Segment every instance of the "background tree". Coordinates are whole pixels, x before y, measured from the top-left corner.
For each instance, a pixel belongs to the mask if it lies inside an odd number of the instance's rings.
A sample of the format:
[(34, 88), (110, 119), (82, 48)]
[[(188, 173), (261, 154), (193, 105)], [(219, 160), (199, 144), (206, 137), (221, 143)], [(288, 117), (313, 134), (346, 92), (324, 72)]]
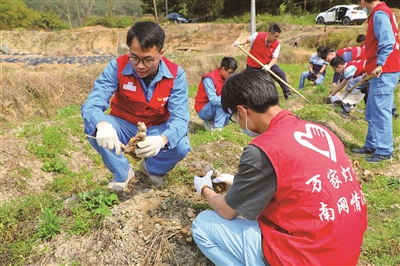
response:
[(28, 7), (22, 0), (2, 0), (0, 7), (0, 30), (9, 29), (21, 28), (28, 29), (62, 29), (66, 28), (66, 26), (62, 19), (59, 17), (57, 13), (52, 10), (44, 10), (40, 12)]

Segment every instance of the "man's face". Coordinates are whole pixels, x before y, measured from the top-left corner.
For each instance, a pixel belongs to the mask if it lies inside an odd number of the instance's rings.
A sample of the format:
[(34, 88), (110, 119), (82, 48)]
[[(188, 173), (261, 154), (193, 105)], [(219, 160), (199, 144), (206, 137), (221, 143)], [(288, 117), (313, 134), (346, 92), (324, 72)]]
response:
[(268, 42), (272, 42), (278, 39), (280, 35), (281, 34), (277, 32), (273, 34), (271, 33), (269, 33), (267, 37)]
[(236, 71), (232, 69), (230, 69), (227, 70), (223, 67), (221, 67), (220, 72), (221, 78), (225, 80), (232, 74)]
[(345, 73), (344, 72), (344, 68), (345, 70), (344, 65), (339, 65), (336, 67), (332, 67), (334, 71), (335, 72), (341, 74)]
[(333, 52), (331, 52), (327, 54), (326, 59), (327, 62), (329, 62), (337, 55)]
[(160, 61), (165, 50), (158, 51), (156, 46), (146, 50), (142, 50), (136, 37), (132, 41), (131, 45), (129, 48), (129, 57), (133, 68), (139, 77), (142, 78), (155, 76), (157, 72), (159, 61)]

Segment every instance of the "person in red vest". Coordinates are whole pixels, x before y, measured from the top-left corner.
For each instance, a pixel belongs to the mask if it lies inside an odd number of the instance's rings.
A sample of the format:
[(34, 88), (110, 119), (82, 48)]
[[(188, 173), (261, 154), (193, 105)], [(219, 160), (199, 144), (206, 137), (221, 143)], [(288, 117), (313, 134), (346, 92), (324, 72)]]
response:
[(208, 130), (221, 130), (229, 121), (230, 116), (223, 112), (221, 104), (221, 97), (220, 97), (223, 84), (228, 77), (236, 71), (237, 67), (237, 61), (232, 57), (223, 57), (220, 67), (204, 75), (199, 84), (194, 106), (195, 110), (200, 118), (203, 120), (203, 123)]
[[(261, 68), (260, 64), (249, 56), (247, 58), (247, 68), (265, 69), (267, 72), (270, 70), (274, 73), (281, 79), (287, 83), (286, 76), (284, 72), (279, 66), (277, 62), (279, 55), (281, 46), (278, 39), (282, 31), (278, 25), (274, 24), (270, 26), (270, 27), (268, 32), (255, 32), (248, 38), (244, 41), (235, 41), (233, 45), (236, 47), (247, 43), (251, 43), (250, 54), (259, 60), (259, 61), (265, 65)], [(278, 79), (272, 76), (273, 79), (278, 82), (278, 83), (282, 89), (285, 99), (288, 100), (290, 96), (291, 98), (295, 98), (298, 96), (292, 95), (287, 85)]]
[(394, 93), (400, 74), (400, 53), (399, 49), (400, 45), (398, 26), (395, 15), (387, 5), (383, 2), (371, 0), (361, 0), (361, 6), (369, 13), (368, 20), (368, 25), (365, 44), (366, 50), (366, 74), (371, 75), (369, 95), (366, 108), (366, 119), (368, 123), (368, 130), (365, 142), (363, 147), (352, 149), (352, 153), (363, 155), (372, 155), (365, 157), (367, 161), (373, 163), (379, 163), (380, 161), (393, 159), (393, 126), (392, 122), (393, 110), (395, 110), (394, 99)]
[[(179, 66), (164, 57), (164, 49), (165, 33), (157, 23), (151, 22), (136, 22), (127, 33), (127, 45), (129, 49), (129, 53), (112, 60), (96, 80), (93, 88), (81, 108), (81, 112), (84, 122), (84, 133), (95, 138), (88, 138), (91, 145), (101, 156), (104, 163), (114, 176), (113, 180), (108, 184), (108, 188), (118, 191), (123, 191), (134, 176), (134, 170), (127, 159), (121, 152), (121, 144), (126, 145), (129, 141), (138, 131), (138, 122), (143, 122), (147, 127), (147, 135), (144, 141), (139, 142), (135, 151), (137, 156), (143, 158), (139, 169), (157, 186), (162, 186), (166, 184), (165, 174), (175, 167), (178, 161), (182, 160), (191, 149), (187, 135), (189, 118), (188, 99), (188, 86), (185, 71)], [(111, 112), (105, 112), (108, 108)]]
[[(225, 112), (231, 112), (241, 129), (254, 138), (244, 149), (235, 175), (223, 174), (211, 180), (213, 172), (209, 171), (204, 177), (194, 176), (194, 185), (197, 192), (205, 199), (212, 209), (201, 212), (192, 223), (192, 236), (200, 250), (216, 265), (356, 265), (360, 255), (363, 238), (367, 225), (366, 201), (353, 167), (345, 152), (344, 145), (336, 135), (324, 126), (299, 119), (292, 112), (279, 108), (279, 98), (273, 80), (258, 70), (246, 70), (234, 75), (225, 82), (221, 96), (222, 106)], [(217, 194), (213, 189), (213, 183), (223, 182), (231, 186), (225, 195)]]
[[(341, 100), (335, 95), (344, 88), (347, 91), (354, 85), (362, 80), (365, 70), (365, 66), (366, 60), (364, 59), (357, 60), (346, 62), (340, 57), (335, 57), (331, 60), (330, 65), (334, 71), (340, 75), (339, 80), (339, 84), (331, 91), (330, 96), (331, 102), (337, 102)], [(352, 92), (356, 93), (360, 91), (365, 94), (364, 99), (365, 104), (367, 102), (369, 87), (369, 82), (364, 82), (354, 88)], [(346, 117), (348, 116), (350, 111), (352, 107), (355, 107), (355, 105), (351, 105), (343, 102), (341, 114)]]
[[(365, 59), (365, 47), (359, 46), (350, 46), (352, 47), (347, 47), (339, 49), (336, 51), (328, 47), (325, 48), (321, 53), (321, 58), (326, 61), (330, 63), (333, 58), (337, 56), (341, 57), (345, 62), (348, 62), (356, 60)], [(334, 90), (339, 80), (340, 75), (339, 74), (335, 72), (333, 76), (332, 85), (330, 91)]]

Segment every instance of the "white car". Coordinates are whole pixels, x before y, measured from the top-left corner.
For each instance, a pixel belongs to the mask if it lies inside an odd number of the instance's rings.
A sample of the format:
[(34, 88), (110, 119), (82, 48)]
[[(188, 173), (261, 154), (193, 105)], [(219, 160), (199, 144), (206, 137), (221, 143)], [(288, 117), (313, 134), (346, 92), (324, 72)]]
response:
[(354, 23), (360, 26), (367, 18), (367, 13), (362, 10), (362, 8), (357, 5), (337, 5), (324, 12), (319, 13), (316, 17), (316, 24), (323, 24), (340, 23), (344, 25), (348, 25)]

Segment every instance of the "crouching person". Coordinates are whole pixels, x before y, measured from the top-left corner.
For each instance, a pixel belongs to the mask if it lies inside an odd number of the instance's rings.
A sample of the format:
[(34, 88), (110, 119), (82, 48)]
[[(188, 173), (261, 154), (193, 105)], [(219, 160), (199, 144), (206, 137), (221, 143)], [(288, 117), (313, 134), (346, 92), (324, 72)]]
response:
[[(255, 137), (242, 153), (235, 177), (211, 179), (209, 174), (202, 178), (194, 176), (194, 185), (196, 190), (213, 208), (200, 213), (193, 222), (192, 227), (193, 238), (200, 249), (215, 265), (356, 265), (361, 251), (363, 236), (367, 226), (366, 202), (353, 168), (345, 152), (343, 144), (335, 134), (321, 125), (299, 119), (289, 111), (280, 109), (278, 95), (273, 81), (264, 73), (252, 69), (228, 78), (222, 90), (222, 105), (225, 112), (231, 111), (238, 124), (248, 135)], [(214, 192), (211, 183), (222, 182), (233, 183), (225, 196)], [(238, 218), (239, 214), (246, 219)]]
[(223, 112), (221, 104), (221, 92), (223, 84), (228, 77), (236, 71), (237, 67), (237, 61), (232, 57), (223, 57), (220, 67), (204, 75), (199, 84), (194, 106), (195, 110), (198, 114), (199, 118), (201, 118), (207, 130), (222, 130), (223, 127), (229, 123), (229, 115)]
[[(164, 30), (155, 22), (136, 22), (127, 33), (127, 45), (129, 49), (129, 53), (111, 61), (95, 82), (94, 87), (81, 109), (81, 113), (84, 120), (84, 130), (86, 134), (96, 138), (88, 138), (91, 145), (101, 156), (104, 163), (115, 178), (109, 182), (108, 187), (117, 191), (122, 191), (134, 176), (134, 170), (127, 159), (121, 152), (121, 143), (126, 145), (131, 137), (135, 136), (138, 130), (137, 123), (142, 121), (147, 127), (147, 136), (145, 140), (138, 143), (138, 147), (135, 151), (137, 156), (143, 158), (139, 169), (157, 186), (165, 185), (165, 174), (174, 168), (177, 163), (184, 158), (190, 150), (190, 145), (187, 137), (189, 117), (188, 100), (188, 86), (185, 71), (176, 64), (163, 57), (164, 51), (163, 47), (165, 38)], [(110, 106), (110, 114), (104, 113)]]

